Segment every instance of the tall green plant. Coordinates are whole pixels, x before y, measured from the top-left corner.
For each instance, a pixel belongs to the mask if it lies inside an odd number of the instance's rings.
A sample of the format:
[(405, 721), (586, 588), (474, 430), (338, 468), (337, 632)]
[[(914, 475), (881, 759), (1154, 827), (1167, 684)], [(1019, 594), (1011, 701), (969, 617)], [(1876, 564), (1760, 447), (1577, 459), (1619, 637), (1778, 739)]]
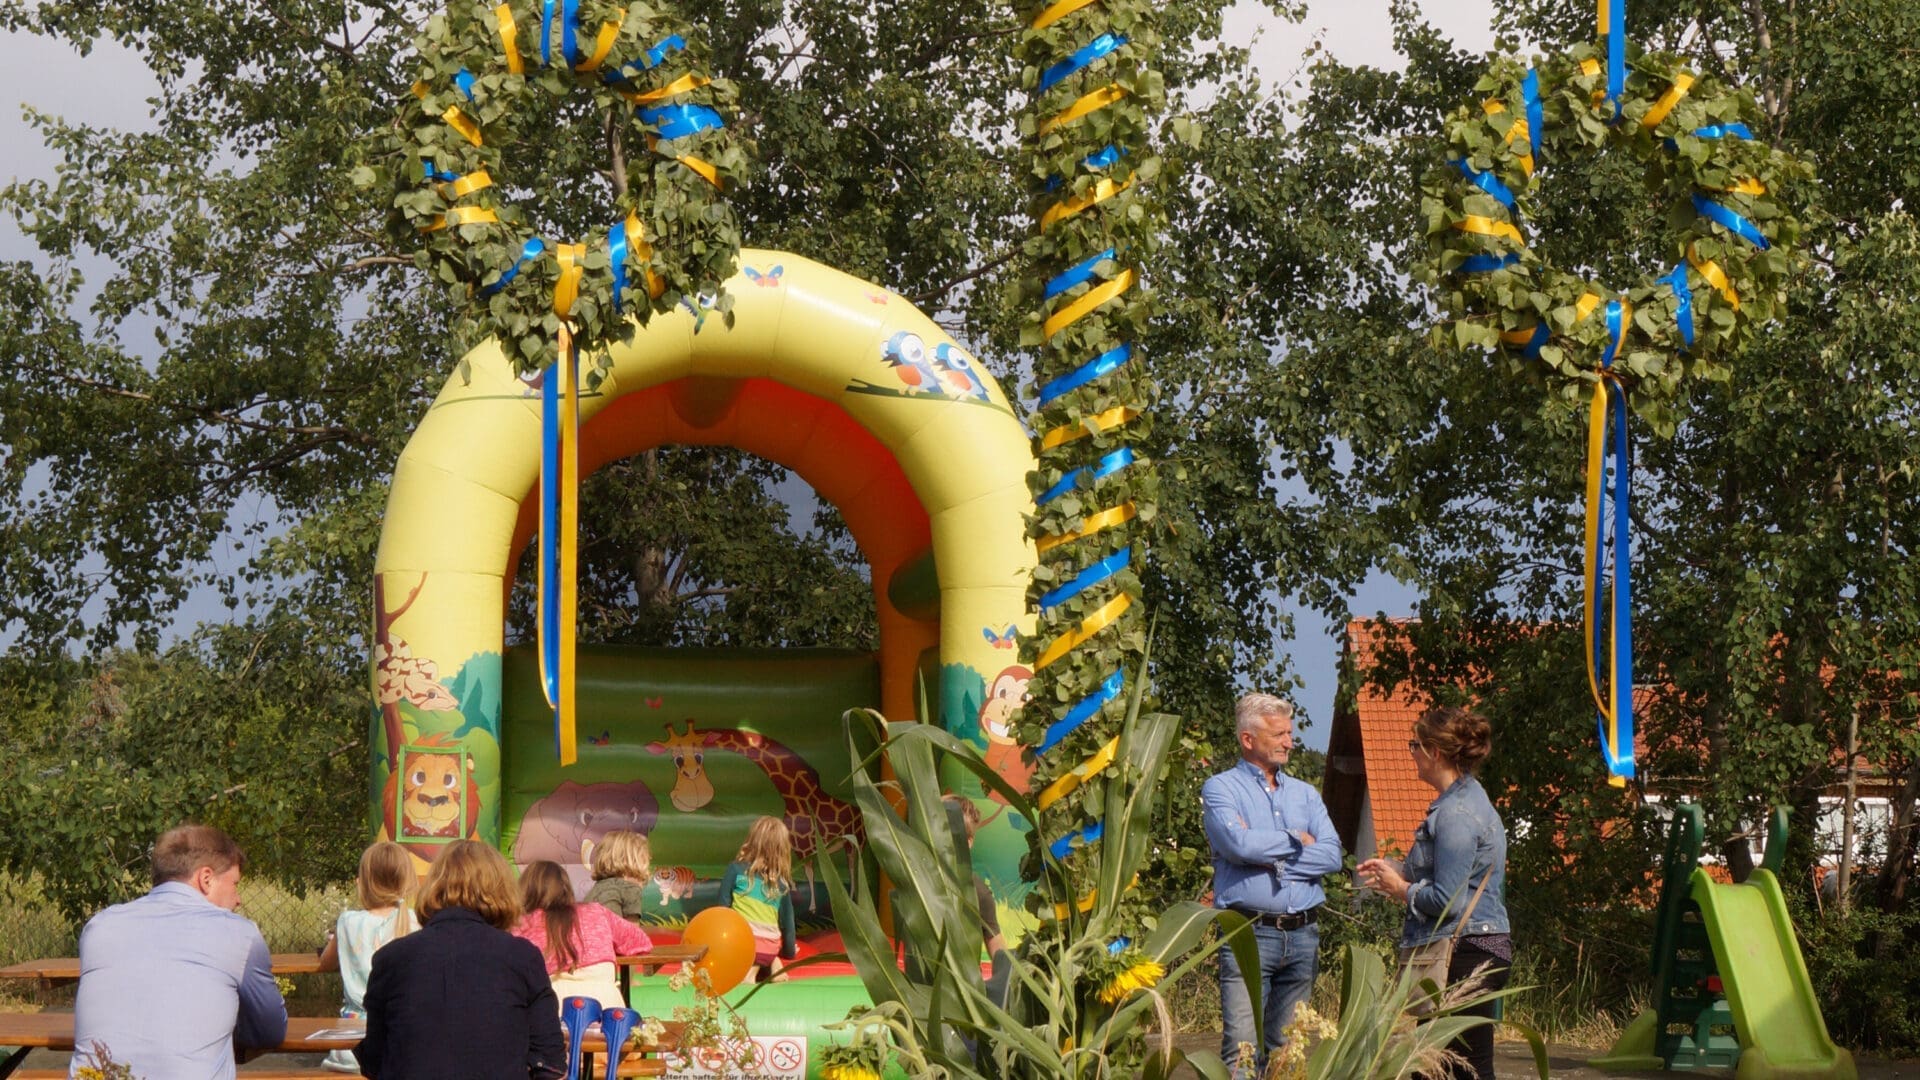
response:
[[(991, 980), (981, 975), (982, 931), (967, 846), (942, 801), (941, 759), (972, 772), (1015, 813), (1030, 814), (1030, 803), (1006, 784), (973, 747), (929, 723), (892, 723), (869, 709), (845, 714), (855, 800), (864, 818), (870, 867), (890, 883), (891, 926), (882, 916), (882, 891), (870, 874), (846, 882), (839, 860), (823, 851), (816, 869), (830, 892), (849, 954), (875, 1004), (848, 1019), (852, 1041), (829, 1051), (829, 1075), (845, 1080), (877, 1075), (890, 1057), (910, 1075), (997, 1078), (1164, 1076), (1183, 1063), (1208, 1078), (1225, 1078), (1227, 1065), (1213, 1052), (1184, 1052), (1173, 1045), (1170, 1013), (1157, 985), (1178, 979), (1209, 959), (1208, 932), (1215, 924), (1245, 970), (1258, 967), (1251, 925), (1235, 913), (1184, 900), (1150, 918), (1138, 943), (1121, 936), (1137, 923), (1123, 898), (1149, 855), (1151, 806), (1169, 765), (1179, 718), (1163, 713), (1141, 713), (1141, 678), (1123, 714), (1112, 781), (1097, 806), (1102, 841), (1069, 868), (1036, 843), (1045, 931), (1028, 935), (1017, 951), (996, 955)], [(1431, 1024), (1415, 1025), (1404, 1010), (1416, 987), (1406, 975), (1389, 982), (1379, 955), (1349, 947), (1341, 1024), (1305, 1060), (1306, 1076), (1399, 1078), (1435, 1061), (1448, 1041), (1486, 1019), (1443, 1014), (1500, 997), (1456, 990)], [(1261, 1017), (1260, 986), (1252, 982), (1253, 1014)], [(1158, 1033), (1158, 1048), (1149, 1050), (1148, 1034)]]

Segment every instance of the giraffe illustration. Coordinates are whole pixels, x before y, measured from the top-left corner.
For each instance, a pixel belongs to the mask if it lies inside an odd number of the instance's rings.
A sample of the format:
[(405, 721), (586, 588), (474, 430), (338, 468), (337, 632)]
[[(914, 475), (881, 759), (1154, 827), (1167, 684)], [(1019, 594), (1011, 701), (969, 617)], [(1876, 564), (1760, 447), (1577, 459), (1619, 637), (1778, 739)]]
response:
[(696, 733), (693, 719), (687, 719), (685, 733), (675, 731), (671, 722), (666, 725), (668, 740), (648, 744), (649, 752), (673, 754), (676, 764), (675, 785), (669, 799), (678, 810), (691, 811), (713, 799), (713, 787), (704, 770), (704, 750), (722, 750), (741, 754), (764, 772), (783, 801), (783, 820), (791, 834), (796, 865), (808, 866), (815, 851), (831, 840), (846, 835), (857, 841), (865, 836), (858, 808), (824, 791), (817, 771), (791, 749), (759, 733), (740, 729), (717, 729)]

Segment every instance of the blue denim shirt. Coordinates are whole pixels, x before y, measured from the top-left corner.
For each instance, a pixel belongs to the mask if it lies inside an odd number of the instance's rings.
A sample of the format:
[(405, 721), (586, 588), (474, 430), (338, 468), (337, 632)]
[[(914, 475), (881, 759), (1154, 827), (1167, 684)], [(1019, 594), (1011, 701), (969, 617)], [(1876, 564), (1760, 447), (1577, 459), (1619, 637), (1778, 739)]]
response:
[[(1275, 786), (1269, 790), (1263, 770), (1243, 759), (1233, 768), (1209, 778), (1203, 786), (1203, 824), (1213, 854), (1215, 906), (1271, 914), (1291, 914), (1314, 908), (1326, 900), (1320, 877), (1341, 870), (1343, 855), (1339, 839), (1319, 792), (1310, 785), (1279, 772)], [(1310, 833), (1315, 842), (1303, 846), (1296, 832)]]
[[(1416, 831), (1413, 846), (1405, 864), (1405, 878), (1409, 882), (1408, 907), (1400, 947), (1409, 948), (1452, 936), (1469, 904), (1474, 904), (1463, 937), (1509, 933), (1510, 926), (1503, 898), (1507, 842), (1504, 825), (1481, 784), (1471, 775), (1463, 775), (1430, 804), (1428, 815)], [(1483, 880), (1487, 883), (1476, 902), (1473, 898)]]
[[(249, 919), (216, 906), (183, 881), (161, 883), (143, 898), (102, 910), (87, 923), (79, 939), (81, 976), (74, 1009), (75, 1045), (82, 1048), (103, 1042), (117, 1062), (131, 1066), (133, 1074), (151, 1080), (219, 1080), (236, 1076), (234, 1048), (272, 1046), (283, 1040), (287, 1023), (285, 1006), (271, 970), (271, 959), (259, 929)], [(75, 1071), (85, 1062), (78, 1054), (71, 1063)]]

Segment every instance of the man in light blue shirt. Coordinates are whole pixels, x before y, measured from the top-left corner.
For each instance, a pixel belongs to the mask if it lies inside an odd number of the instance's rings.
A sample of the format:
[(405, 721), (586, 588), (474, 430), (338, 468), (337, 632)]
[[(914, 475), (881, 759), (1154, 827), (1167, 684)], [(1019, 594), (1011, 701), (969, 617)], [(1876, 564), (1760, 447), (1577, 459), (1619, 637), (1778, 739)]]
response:
[(255, 923), (235, 913), (244, 854), (224, 831), (209, 826), (183, 825), (162, 834), (151, 851), (153, 890), (143, 898), (103, 910), (88, 921), (79, 941), (81, 977), (76, 999), (74, 1071), (91, 1060), (89, 1053), (99, 1046), (143, 1080), (228, 1080), (236, 1075), (235, 1049), (275, 1046), (284, 1040), (287, 1023), (285, 1004), (273, 976), (268, 949)]
[[(1245, 977), (1230, 948), (1223, 944), (1219, 954), (1223, 1031), (1222, 1056), (1237, 1076), (1262, 1076), (1271, 1053), (1285, 1043), (1284, 1032), (1297, 1004), (1309, 997), (1317, 971), (1319, 908), (1326, 901), (1320, 878), (1341, 869), (1344, 854), (1320, 794), (1313, 786), (1282, 773), (1293, 746), (1293, 704), (1268, 694), (1249, 693), (1236, 702), (1235, 714), (1241, 760), (1234, 767), (1212, 777), (1203, 786), (1204, 826), (1213, 855), (1215, 907), (1235, 910), (1251, 919), (1260, 963), (1259, 978), (1264, 998), (1264, 1048), (1254, 1048), (1253, 1013)], [(1250, 1061), (1240, 1061), (1242, 1043), (1253, 1051)]]

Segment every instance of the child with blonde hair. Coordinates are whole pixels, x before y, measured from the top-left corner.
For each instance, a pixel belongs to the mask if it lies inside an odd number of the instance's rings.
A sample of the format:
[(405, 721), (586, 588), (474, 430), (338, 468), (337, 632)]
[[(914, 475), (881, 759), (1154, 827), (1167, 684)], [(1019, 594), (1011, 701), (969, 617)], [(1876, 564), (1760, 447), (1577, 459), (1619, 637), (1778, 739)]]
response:
[(596, 998), (605, 1007), (624, 1007), (627, 1003), (619, 990), (616, 957), (650, 952), (653, 944), (643, 930), (596, 902), (575, 903), (569, 875), (557, 863), (542, 860), (527, 865), (521, 875), (523, 917), (512, 932), (540, 949), (557, 998), (563, 1003), (570, 995)]
[(719, 896), (746, 919), (756, 939), (756, 964), (748, 978), (758, 980), (763, 969), (775, 981), (785, 981), (783, 961), (796, 957), (796, 921), (793, 895), (791, 834), (782, 819), (764, 815), (753, 823), (735, 861), (727, 866)]
[[(369, 845), (360, 858), (355, 887), (358, 907), (341, 912), (321, 951), (321, 968), (330, 970), (337, 965), (343, 984), (342, 1017), (365, 1018), (364, 997), (375, 951), (418, 927), (410, 905), (417, 881), (412, 857), (404, 847), (388, 840)], [(359, 1075), (361, 1066), (349, 1051), (334, 1050), (321, 1062), (325, 1069)]]
[(638, 920), (644, 913), (644, 891), (651, 872), (650, 843), (644, 835), (627, 829), (607, 833), (592, 849), (590, 869), (594, 882), (582, 902), (598, 904), (629, 920)]

